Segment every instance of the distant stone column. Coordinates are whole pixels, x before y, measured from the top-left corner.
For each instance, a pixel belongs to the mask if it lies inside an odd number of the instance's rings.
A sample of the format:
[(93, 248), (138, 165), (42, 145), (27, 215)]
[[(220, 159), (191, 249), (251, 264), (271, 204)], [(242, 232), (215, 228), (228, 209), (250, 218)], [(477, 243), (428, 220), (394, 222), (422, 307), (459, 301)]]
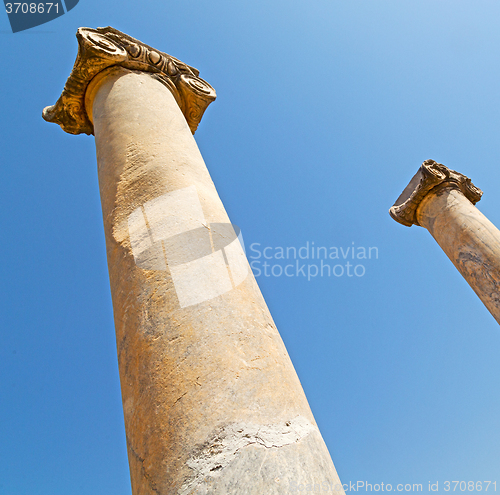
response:
[(482, 191), (473, 185), (470, 179), (432, 160), (426, 160), (390, 210), (391, 216), (398, 222), (406, 226), (417, 225), (425, 227), (432, 235), (499, 324), (500, 322), (500, 232), (474, 205), (481, 199)]
[(58, 123), (66, 132), (95, 134), (99, 177), (116, 332), (119, 366), (133, 495), (200, 494), (282, 494), (320, 488), (343, 493), (342, 487), (293, 367), (245, 257), (238, 228), (232, 227), (192, 135), (209, 103), (216, 98), (213, 88), (197, 76), (199, 71), (112, 28), (78, 29), (79, 51), (75, 65), (57, 104), (44, 110), (44, 119)]

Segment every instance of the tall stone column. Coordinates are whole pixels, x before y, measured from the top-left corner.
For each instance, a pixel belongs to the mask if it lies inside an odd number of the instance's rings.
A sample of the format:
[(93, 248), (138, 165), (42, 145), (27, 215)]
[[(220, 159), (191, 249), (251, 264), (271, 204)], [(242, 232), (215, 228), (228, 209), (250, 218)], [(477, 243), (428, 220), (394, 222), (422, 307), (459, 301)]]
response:
[(43, 111), (44, 119), (59, 124), (66, 132), (95, 134), (98, 169), (117, 342), (118, 358), (133, 495), (200, 494), (284, 494), (314, 486), (342, 493), (339, 479), (285, 348), (246, 260), (238, 228), (232, 227), (192, 135), (209, 103), (216, 98), (213, 88), (199, 77), (197, 70), (114, 29), (108, 28), (78, 30), (79, 51), (73, 70), (57, 103)]
[(426, 160), (390, 210), (391, 216), (398, 222), (406, 226), (417, 225), (425, 227), (435, 239), (496, 320), (500, 324), (500, 232), (474, 205), (481, 199), (482, 191), (473, 185), (470, 179), (432, 160)]

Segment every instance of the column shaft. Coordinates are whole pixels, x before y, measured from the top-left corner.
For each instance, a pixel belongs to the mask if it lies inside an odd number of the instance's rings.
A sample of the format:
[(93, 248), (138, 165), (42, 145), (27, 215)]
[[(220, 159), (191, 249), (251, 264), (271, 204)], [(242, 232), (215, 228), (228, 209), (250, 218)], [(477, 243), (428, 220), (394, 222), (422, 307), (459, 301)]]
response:
[[(168, 87), (152, 74), (114, 67), (90, 89), (93, 120), (116, 335), (133, 495), (211, 493), (263, 494), (286, 493), (299, 484), (340, 483), (285, 348), (246, 261), (234, 264), (235, 250), (217, 251), (217, 234), (213, 225), (229, 224), (229, 220), (181, 110)], [(195, 265), (200, 262), (197, 252), (210, 231), (210, 262), (200, 271)], [(219, 287), (205, 270), (216, 272), (222, 265), (230, 281)], [(193, 231), (194, 239), (181, 238)]]
[(500, 323), (500, 231), (465, 197), (461, 191), (453, 187), (447, 186), (430, 193), (423, 199), (416, 212), (418, 223), (427, 229), (497, 321)]

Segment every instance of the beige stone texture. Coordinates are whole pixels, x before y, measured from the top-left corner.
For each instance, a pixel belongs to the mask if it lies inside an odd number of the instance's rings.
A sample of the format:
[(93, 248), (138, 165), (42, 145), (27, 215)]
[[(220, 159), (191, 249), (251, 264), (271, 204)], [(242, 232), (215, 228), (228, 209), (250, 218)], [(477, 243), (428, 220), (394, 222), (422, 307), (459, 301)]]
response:
[(452, 262), (488, 309), (499, 324), (500, 322), (500, 232), (463, 194), (460, 190), (452, 186), (445, 185), (430, 193), (423, 199), (416, 212), (419, 223), (429, 231)]
[[(301, 487), (328, 486), (331, 492), (344, 492), (284, 345), (237, 240), (230, 222), (192, 135), (193, 126), (188, 124), (189, 107), (179, 99), (174, 86), (154, 72), (136, 69), (136, 65), (109, 64), (87, 81), (84, 96), (66, 90), (56, 106), (44, 112), (46, 117), (73, 131), (89, 129), (95, 134), (99, 179), (115, 327), (133, 495), (206, 494), (287, 494)], [(69, 106), (78, 99), (80, 107)], [(67, 118), (68, 105), (73, 113)]]

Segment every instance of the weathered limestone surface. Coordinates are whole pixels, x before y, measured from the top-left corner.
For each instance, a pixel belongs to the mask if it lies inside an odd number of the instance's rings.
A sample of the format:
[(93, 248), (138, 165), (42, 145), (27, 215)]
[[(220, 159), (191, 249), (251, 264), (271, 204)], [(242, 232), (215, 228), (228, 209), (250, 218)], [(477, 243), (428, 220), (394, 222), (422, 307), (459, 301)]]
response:
[(427, 229), (476, 293), (496, 320), (500, 324), (500, 231), (473, 205), (481, 199), (482, 191), (475, 187), (467, 177), (431, 160), (426, 160), (403, 193), (390, 210), (390, 214), (398, 222), (408, 226), (419, 225)]
[[(46, 110), (44, 116), (72, 132), (94, 131), (96, 142), (98, 169), (117, 341), (120, 375), (133, 495), (174, 494), (284, 494), (301, 484), (335, 486), (340, 482), (286, 350), (246, 260), (227, 215), (192, 135), (193, 127), (185, 115), (200, 115), (200, 104), (190, 113), (196, 94), (187, 98), (165, 75), (130, 64), (114, 63), (103, 67), (84, 82), (78, 66), (93, 66), (83, 54), (96, 52), (95, 37), (107, 51), (120, 50), (141, 54), (145, 46), (134, 40), (141, 49), (125, 48), (131, 39), (112, 29), (113, 37), (106, 37), (106, 31), (79, 29), (79, 40), (87, 48), (81, 50), (70, 79), (78, 80), (83, 95), (67, 86), (56, 106)], [(194, 87), (213, 99), (215, 92), (204, 82)]]

